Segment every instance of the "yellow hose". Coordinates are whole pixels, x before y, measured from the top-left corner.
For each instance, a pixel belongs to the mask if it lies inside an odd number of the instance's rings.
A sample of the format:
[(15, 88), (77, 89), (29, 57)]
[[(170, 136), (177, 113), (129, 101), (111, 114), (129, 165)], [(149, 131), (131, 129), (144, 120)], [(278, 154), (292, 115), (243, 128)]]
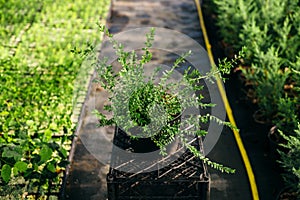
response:
[[(252, 196), (254, 200), (259, 200), (259, 196), (256, 183), (255, 178), (249, 159), (238, 130), (236, 129), (232, 129), (237, 144), (244, 163), (247, 173), (250, 185), (251, 186)], [(208, 39), (206, 28), (204, 22), (202, 11), (199, 1), (200, 0), (195, 0), (196, 6), (197, 7), (200, 24), (202, 30), (205, 43), (210, 63), (211, 63), (213, 69), (217, 68), (216, 67), (212, 53), (211, 48), (211, 46)], [(217, 85), (224, 103), (227, 115), (231, 124), (235, 127), (237, 127), (232, 112), (230, 105), (227, 98), (226, 93), (221, 80), (220, 77), (216, 76)]]

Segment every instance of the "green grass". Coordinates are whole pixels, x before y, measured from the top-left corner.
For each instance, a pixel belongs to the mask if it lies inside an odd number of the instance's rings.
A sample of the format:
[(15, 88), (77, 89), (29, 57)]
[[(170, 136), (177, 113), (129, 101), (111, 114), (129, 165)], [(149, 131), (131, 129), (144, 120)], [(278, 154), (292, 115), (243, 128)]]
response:
[[(5, 9), (0, 9), (0, 36), (1, 40), (0, 47), (1, 52), (0, 59), (0, 166), (1, 173), (0, 182), (0, 195), (13, 192), (15, 196), (28, 192), (36, 192), (42, 194), (49, 189), (49, 183), (60, 184), (61, 171), (65, 169), (69, 149), (75, 125), (72, 121), (74, 88), (77, 76), (81, 66), (82, 58), (70, 52), (74, 46), (85, 48), (88, 42), (94, 43), (101, 41), (101, 35), (98, 31), (96, 23), (105, 18), (108, 8), (109, 0), (85, 0), (45, 1), (35, 0), (31, 1), (13, 0), (8, 1), (0, 0), (0, 6)], [(24, 187), (17, 186), (16, 182), (25, 183)], [(88, 79), (87, 75), (80, 78)]]

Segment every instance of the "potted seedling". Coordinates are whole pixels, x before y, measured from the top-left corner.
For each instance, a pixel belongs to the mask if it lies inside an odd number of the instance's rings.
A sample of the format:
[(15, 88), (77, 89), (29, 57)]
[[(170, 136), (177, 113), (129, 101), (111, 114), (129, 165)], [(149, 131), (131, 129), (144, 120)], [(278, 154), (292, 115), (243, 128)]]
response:
[(286, 200), (284, 199), (294, 200), (299, 199), (300, 195), (300, 123), (298, 123), (298, 128), (293, 132), (296, 134), (291, 135), (287, 135), (283, 133), (279, 130), (279, 132), (283, 138), (287, 141), (286, 144), (280, 144), (288, 151), (280, 151), (280, 160), (279, 162), (283, 168), (284, 169), (283, 178), (286, 185), (283, 189), (278, 195), (277, 199), (280, 200)]
[[(138, 196), (142, 199), (156, 196), (159, 199), (177, 198), (206, 199), (209, 193), (209, 185), (210, 179), (207, 169), (207, 165), (226, 173), (233, 173), (235, 170), (210, 160), (204, 156), (202, 141), (202, 137), (207, 134), (207, 124), (213, 120), (222, 125), (232, 125), (207, 112), (203, 113), (201, 109), (211, 109), (214, 105), (203, 100), (205, 95), (203, 91), (205, 81), (213, 82), (215, 76), (220, 76), (220, 72), (229, 72), (232, 65), (236, 60), (221, 63), (219, 69), (212, 70), (202, 75), (196, 68), (185, 65), (192, 52), (189, 51), (180, 55), (168, 68), (158, 64), (152, 65), (153, 58), (154, 28), (146, 36), (145, 46), (139, 50), (126, 51), (126, 46), (118, 42), (105, 26), (100, 26), (101, 31), (105, 34), (107, 39), (114, 49), (109, 56), (116, 57), (116, 61), (107, 62), (112, 58), (106, 58), (100, 54), (95, 63), (97, 76), (95, 80), (108, 92), (109, 97), (103, 108), (95, 112), (99, 120), (99, 126), (115, 126), (115, 130), (109, 171), (107, 179), (108, 200), (123, 198), (128, 199)], [(104, 48), (101, 53), (111, 51)], [(180, 72), (180, 76), (172, 76)]]
[(280, 144), (286, 144), (287, 140), (283, 137), (279, 130), (284, 130), (284, 133), (289, 136), (293, 136), (295, 135), (294, 130), (296, 129), (298, 121), (299, 121), (296, 112), (296, 106), (294, 102), (291, 98), (286, 97), (284, 98), (280, 98), (278, 102), (278, 112), (277, 114), (274, 118), (272, 122), (273, 122), (274, 126), (272, 126), (268, 134), (269, 144), (270, 157), (271, 157), (273, 161), (279, 160), (280, 156), (279, 157), (278, 150), (282, 152), (286, 152), (289, 150)]
[[(187, 136), (198, 137), (204, 136), (207, 132), (201, 125), (215, 119), (219, 124), (231, 125), (209, 114), (202, 115), (198, 112), (191, 114), (186, 114), (189, 108), (199, 109), (213, 106), (213, 104), (201, 102), (202, 98), (201, 91), (204, 87), (200, 83), (204, 79), (208, 79), (212, 80), (214, 75), (219, 75), (221, 71), (217, 70), (202, 75), (198, 70), (188, 67), (182, 74), (182, 78), (174, 82), (170, 81), (172, 74), (184, 63), (191, 52), (185, 53), (175, 60), (171, 68), (164, 69), (160, 66), (156, 67), (150, 75), (145, 76), (145, 66), (151, 61), (152, 57), (151, 49), (154, 38), (154, 28), (146, 36), (145, 46), (140, 53), (136, 51), (126, 52), (123, 45), (117, 42), (105, 26), (100, 26), (101, 31), (103, 31), (111, 43), (116, 52), (119, 69), (115, 69), (112, 64), (107, 63), (107, 59), (97, 60), (96, 66), (96, 70), (98, 77), (95, 81), (99, 82), (104, 89), (108, 91), (110, 95), (108, 104), (104, 106), (104, 112), (94, 111), (99, 119), (99, 126), (106, 126), (115, 125), (117, 132), (121, 133), (130, 146), (130, 150), (134, 153), (141, 153), (159, 150), (161, 155), (165, 156), (170, 153), (169, 149), (175, 149), (180, 145), (191, 151), (209, 165), (215, 168), (228, 173), (234, 173), (233, 169), (224, 166), (218, 163), (213, 162), (206, 158), (200, 150), (191, 145)], [(108, 112), (113, 113), (113, 115), (107, 115)]]

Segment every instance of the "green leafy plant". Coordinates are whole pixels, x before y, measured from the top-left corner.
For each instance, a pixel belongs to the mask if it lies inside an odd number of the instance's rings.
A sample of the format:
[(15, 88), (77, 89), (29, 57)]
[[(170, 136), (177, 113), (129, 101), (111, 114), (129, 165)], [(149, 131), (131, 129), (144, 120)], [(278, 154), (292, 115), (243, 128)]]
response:
[(218, 17), (217, 24), (220, 28), (220, 32), (223, 38), (222, 38), (226, 44), (230, 44), (231, 45), (235, 48), (240, 48), (240, 42), (238, 37), (237, 36), (241, 33), (240, 30), (241, 30), (243, 25), (248, 19), (252, 18), (252, 13), (251, 11), (255, 12), (256, 10), (254, 0), (247, 0), (249, 1), (241, 0), (224, 0), (226, 1), (218, 0), (214, 0), (213, 2), (216, 9), (217, 17)]
[(300, 102), (299, 97), (299, 70), (299, 51), (300, 43), (295, 41), (300, 41), (299, 28), (300, 19), (299, 17), (300, 13), (299, 2), (287, 0), (281, 1), (276, 1), (270, 0), (266, 1), (246, 0), (213, 0), (215, 6), (216, 4), (217, 24), (219, 26), (222, 39), (237, 51), (245, 46), (247, 50), (244, 60), (242, 70), (249, 88), (251, 87), (251, 95), (257, 104), (265, 119), (278, 127), (286, 134), (293, 134), (294, 129), (299, 121), (300, 107), (298, 106)]
[(286, 140), (286, 144), (281, 144), (284, 148), (288, 149), (288, 153), (284, 152), (279, 152), (281, 157), (281, 160), (279, 161), (283, 168), (284, 168), (285, 172), (283, 176), (285, 183), (287, 186), (292, 188), (292, 191), (297, 192), (298, 195), (300, 195), (300, 123), (298, 123), (298, 127), (295, 130), (295, 135), (286, 135), (284, 134), (280, 131), (282, 137)]
[(278, 104), (278, 112), (273, 121), (274, 121), (279, 130), (288, 130), (292, 132), (286, 133), (288, 135), (294, 135), (293, 132), (297, 127), (297, 123), (299, 122), (297, 118), (297, 116), (295, 112), (296, 108), (296, 102), (295, 102), (290, 98), (286, 97), (284, 98), (280, 98)]
[[(180, 56), (169, 69), (161, 71), (161, 66), (156, 67), (150, 76), (144, 75), (144, 66), (151, 61), (152, 57), (151, 49), (154, 38), (154, 28), (146, 36), (147, 40), (140, 56), (136, 51), (126, 52), (123, 45), (117, 42), (109, 32), (105, 26), (100, 25), (100, 30), (106, 34), (116, 52), (118, 58), (118, 62), (121, 66), (121, 70), (114, 70), (112, 64), (107, 64), (107, 59), (96, 60), (95, 66), (99, 77), (96, 81), (100, 83), (102, 87), (110, 93), (109, 99), (110, 103), (104, 107), (104, 112), (94, 111), (99, 118), (100, 126), (116, 125), (122, 128), (128, 135), (137, 140), (141, 137), (150, 137), (153, 142), (160, 148), (161, 155), (166, 155), (166, 146), (172, 142), (177, 138), (181, 141), (183, 145), (209, 165), (215, 168), (228, 173), (233, 173), (234, 170), (212, 161), (207, 158), (193, 146), (189, 142), (186, 137), (187, 135), (196, 136), (204, 136), (207, 132), (200, 124), (214, 120), (221, 124), (230, 126), (230, 124), (220, 120), (216, 117), (209, 114), (203, 115), (198, 114), (185, 116), (183, 121), (179, 121), (186, 108), (205, 108), (214, 106), (213, 104), (202, 102), (203, 97), (201, 93), (197, 95), (190, 91), (200, 91), (204, 88), (200, 83), (201, 80), (206, 79), (212, 80), (213, 76), (219, 76), (220, 71), (226, 72), (231, 63), (226, 61), (220, 66), (221, 70), (212, 71), (207, 74), (202, 75), (198, 70), (189, 67), (185, 70), (181, 79), (174, 82), (167, 82), (175, 71), (185, 60), (192, 52), (188, 52)], [(113, 117), (106, 115), (107, 111), (113, 113)], [(157, 75), (161, 72), (161, 76)], [(159, 80), (155, 79), (159, 76)]]
[[(57, 196), (61, 187), (62, 180), (68, 161), (68, 156), (73, 135), (76, 124), (72, 121), (73, 111), (73, 97), (74, 93), (86, 91), (74, 91), (82, 88), (74, 88), (79, 67), (82, 61), (81, 57), (70, 52), (73, 45), (87, 46), (87, 41), (100, 40), (98, 33), (92, 30), (101, 14), (101, 18), (105, 17), (109, 1), (94, 2), (88, 1), (46, 1), (36, 0), (25, 2), (20, 0), (8, 1), (0, 0), (0, 19), (1, 23), (0, 32), (0, 52), (0, 141), (0, 199), (42, 199), (51, 194)], [(88, 80), (88, 76), (81, 77), (83, 83)], [(98, 3), (98, 7), (94, 7), (94, 3)]]

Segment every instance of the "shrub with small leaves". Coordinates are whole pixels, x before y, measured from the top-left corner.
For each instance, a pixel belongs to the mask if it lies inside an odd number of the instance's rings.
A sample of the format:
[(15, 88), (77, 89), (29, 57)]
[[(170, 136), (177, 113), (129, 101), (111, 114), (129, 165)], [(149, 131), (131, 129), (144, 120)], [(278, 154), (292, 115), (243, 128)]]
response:
[[(107, 63), (108, 58), (99, 60), (95, 59), (96, 70), (99, 78), (96, 81), (100, 83), (102, 87), (108, 91), (110, 95), (109, 100), (112, 103), (104, 107), (105, 112), (101, 114), (98, 110), (94, 112), (99, 117), (100, 126), (115, 125), (119, 126), (129, 135), (133, 138), (138, 140), (139, 137), (150, 137), (155, 144), (159, 147), (162, 155), (166, 155), (166, 145), (172, 143), (176, 137), (181, 141), (183, 145), (209, 165), (214, 168), (231, 174), (235, 171), (216, 162), (212, 162), (190, 144), (186, 137), (187, 135), (196, 136), (203, 136), (208, 132), (202, 127), (200, 122), (207, 123), (211, 120), (223, 125), (231, 125), (209, 114), (205, 115), (198, 114), (188, 115), (181, 118), (181, 123), (169, 123), (181, 116), (184, 112), (190, 108), (205, 108), (214, 106), (213, 104), (202, 102), (203, 97), (200, 93), (204, 86), (199, 83), (205, 79), (212, 81), (214, 76), (220, 76), (220, 72), (224, 73), (228, 73), (236, 61), (225, 61), (219, 66), (219, 70), (213, 70), (206, 74), (202, 74), (197, 70), (189, 66), (182, 74), (182, 78), (174, 82), (168, 81), (173, 73), (184, 63), (191, 52), (185, 53), (178, 58), (169, 69), (162, 70), (161, 65), (154, 69), (151, 75), (147, 76), (144, 73), (144, 66), (151, 61), (152, 57), (151, 49), (154, 38), (154, 28), (146, 36), (145, 46), (142, 50), (142, 55), (138, 55), (136, 51), (125, 52), (123, 44), (119, 44), (109, 32), (105, 26), (100, 25), (100, 30), (105, 33), (112, 45), (118, 58), (118, 63), (122, 68), (118, 71), (113, 70), (113, 66)], [(162, 72), (158, 82), (154, 81), (160, 71)], [(113, 117), (105, 115), (107, 111), (113, 113)], [(197, 90), (200, 94), (193, 92)], [(237, 55), (237, 60), (241, 57)], [(137, 134), (137, 127), (139, 127)]]

